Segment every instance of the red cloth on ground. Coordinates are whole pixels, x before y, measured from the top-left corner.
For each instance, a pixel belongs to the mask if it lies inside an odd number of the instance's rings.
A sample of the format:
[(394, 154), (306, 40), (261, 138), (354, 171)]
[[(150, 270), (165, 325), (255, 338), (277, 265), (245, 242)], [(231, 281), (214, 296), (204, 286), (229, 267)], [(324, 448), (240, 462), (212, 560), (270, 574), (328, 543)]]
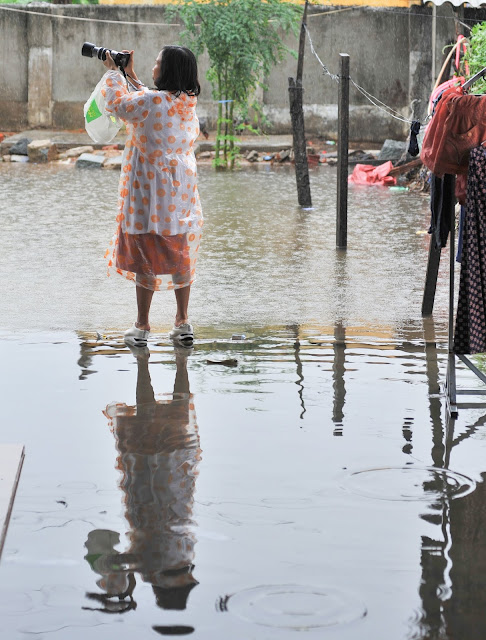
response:
[(349, 176), (348, 181), (355, 184), (368, 185), (372, 184), (377, 185), (392, 186), (396, 184), (396, 179), (393, 177), (388, 175), (393, 166), (392, 162), (390, 161), (376, 167), (371, 165), (357, 164), (354, 169), (352, 174)]

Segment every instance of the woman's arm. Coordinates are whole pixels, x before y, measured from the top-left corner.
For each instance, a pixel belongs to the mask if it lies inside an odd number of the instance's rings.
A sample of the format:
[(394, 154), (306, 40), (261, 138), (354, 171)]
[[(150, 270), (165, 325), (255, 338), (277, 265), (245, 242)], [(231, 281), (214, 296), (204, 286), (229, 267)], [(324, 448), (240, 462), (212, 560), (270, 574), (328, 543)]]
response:
[(108, 113), (112, 113), (125, 122), (136, 123), (143, 121), (148, 116), (148, 111), (144, 95), (145, 91), (138, 91), (134, 93), (129, 93), (125, 85), (123, 77), (117, 68), (108, 52), (104, 64), (109, 70), (105, 75), (104, 81), (101, 92), (105, 99), (105, 108)]

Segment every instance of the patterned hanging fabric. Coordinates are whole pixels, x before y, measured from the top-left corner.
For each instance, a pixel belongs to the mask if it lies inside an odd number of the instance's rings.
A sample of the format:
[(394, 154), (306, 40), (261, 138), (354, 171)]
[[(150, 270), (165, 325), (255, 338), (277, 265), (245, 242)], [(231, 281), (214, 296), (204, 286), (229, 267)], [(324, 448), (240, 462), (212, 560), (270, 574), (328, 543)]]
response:
[(486, 151), (483, 147), (479, 147), (470, 152), (465, 218), (464, 223), (460, 283), (455, 329), (454, 350), (456, 354), (472, 354), (486, 352)]

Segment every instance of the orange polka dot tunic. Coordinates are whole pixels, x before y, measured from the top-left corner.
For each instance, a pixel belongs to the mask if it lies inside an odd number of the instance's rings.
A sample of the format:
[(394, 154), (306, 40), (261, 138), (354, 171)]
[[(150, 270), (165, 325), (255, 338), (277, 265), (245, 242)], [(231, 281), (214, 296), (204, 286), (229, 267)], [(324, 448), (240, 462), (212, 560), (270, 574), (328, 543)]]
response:
[(108, 260), (108, 276), (114, 271), (139, 285), (152, 290), (173, 289), (190, 285), (194, 281), (197, 256), (199, 249), (203, 219), (197, 185), (197, 172), (193, 145), (199, 133), (199, 122), (195, 111), (197, 98), (181, 93), (179, 98), (168, 92), (148, 89), (131, 93), (127, 90), (123, 76), (117, 71), (109, 71), (105, 74), (102, 90), (107, 111), (114, 114), (126, 124), (127, 140), (123, 156), (119, 190), (117, 231), (105, 255)]

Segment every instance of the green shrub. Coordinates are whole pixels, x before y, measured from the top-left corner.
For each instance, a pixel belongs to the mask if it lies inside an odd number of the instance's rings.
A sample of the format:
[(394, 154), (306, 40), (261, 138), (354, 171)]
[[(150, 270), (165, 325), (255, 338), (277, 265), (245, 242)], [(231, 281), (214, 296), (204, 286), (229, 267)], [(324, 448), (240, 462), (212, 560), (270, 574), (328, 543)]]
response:
[[(486, 22), (474, 24), (471, 33), (466, 58), (469, 64), (470, 76), (472, 76), (478, 72), (486, 66)], [(486, 81), (483, 79), (474, 84), (473, 92), (480, 94), (486, 93)]]
[[(264, 79), (273, 65), (281, 61), (289, 50), (283, 42), (282, 35), (292, 30), (296, 35), (303, 8), (281, 0), (209, 0), (202, 2), (195, 0), (181, 0), (177, 6), (168, 6), (168, 15), (182, 20), (184, 27), (180, 40), (192, 49), (197, 57), (207, 50), (210, 62), (207, 78), (212, 83), (214, 99), (218, 101), (218, 114), (215, 165), (233, 168), (237, 151), (234, 121), (237, 115), (246, 123), (239, 127), (254, 130), (248, 119), (248, 111), (256, 88), (264, 86)], [(254, 113), (261, 113), (257, 106)]]

